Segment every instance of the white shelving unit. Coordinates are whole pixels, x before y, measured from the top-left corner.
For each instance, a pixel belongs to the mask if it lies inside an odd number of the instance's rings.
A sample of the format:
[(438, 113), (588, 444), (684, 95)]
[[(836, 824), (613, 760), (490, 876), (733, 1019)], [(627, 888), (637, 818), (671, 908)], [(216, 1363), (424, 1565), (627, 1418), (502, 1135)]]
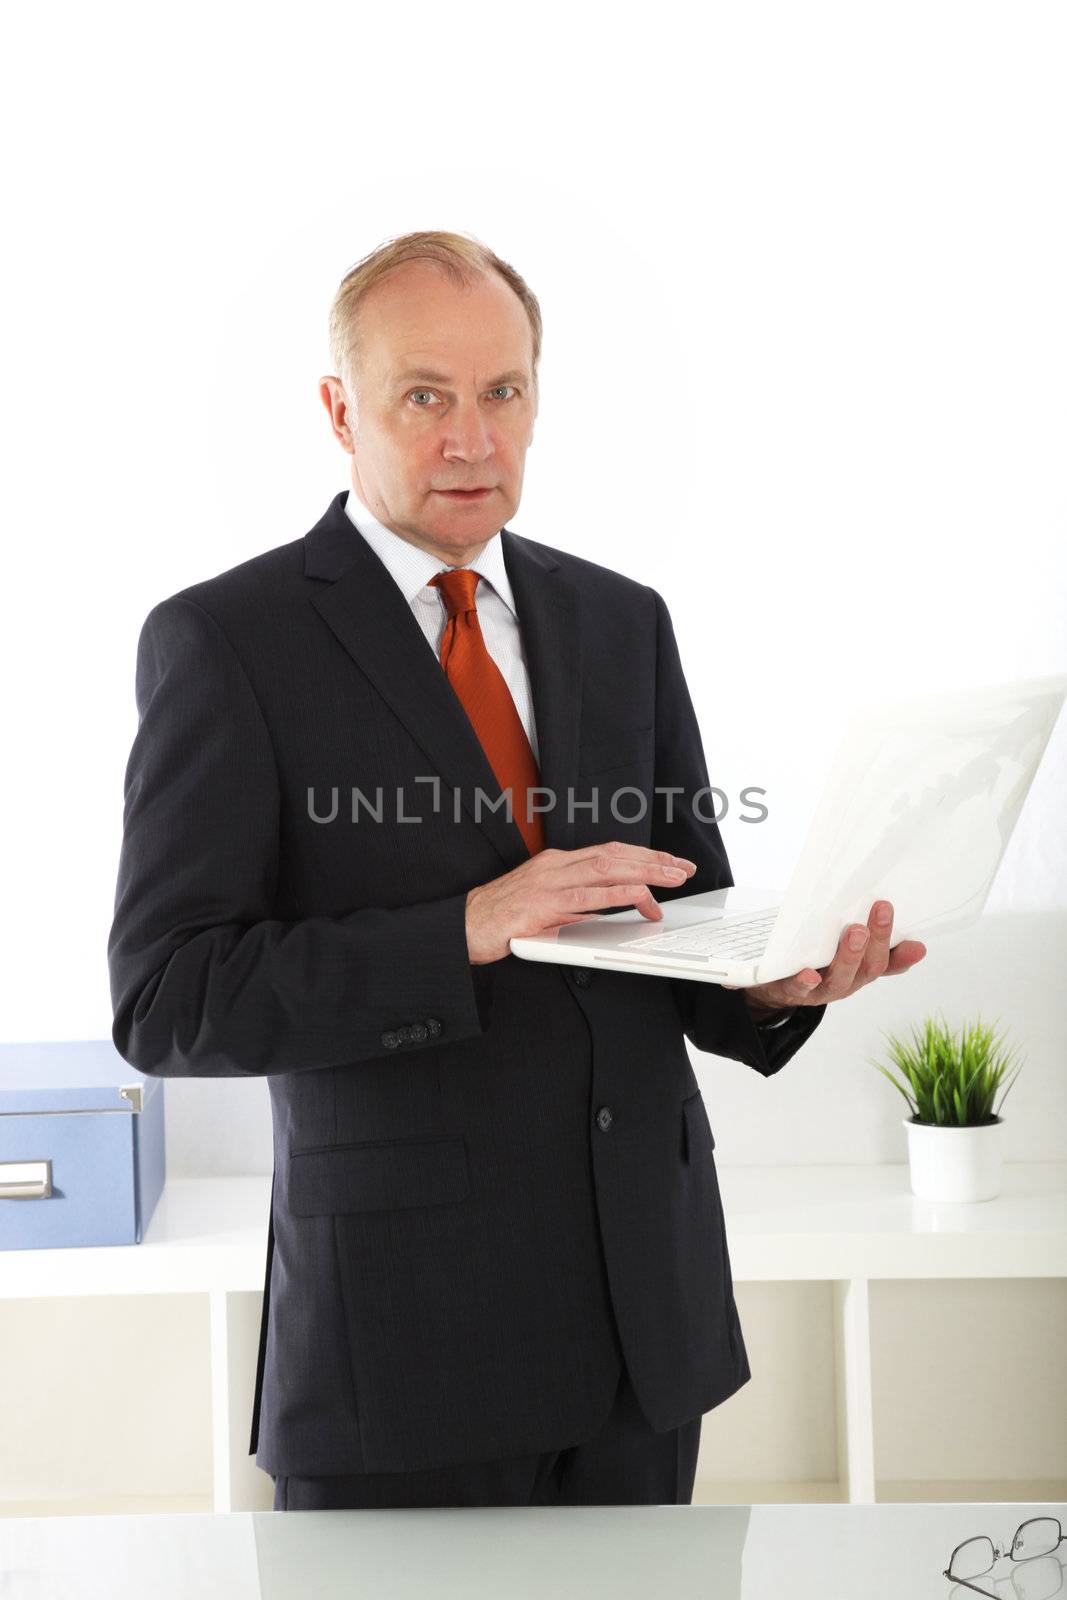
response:
[[(1067, 1277), (1067, 1163), (1006, 1164), (1002, 1194), (996, 1200), (968, 1205), (934, 1204), (911, 1196), (906, 1165), (718, 1168), (735, 1283), (819, 1281), (832, 1285), (840, 1495), (849, 1502), (874, 1503), (875, 1481), (869, 1290), (872, 1281), (888, 1279), (993, 1279)], [(264, 1503), (264, 1477), (247, 1454), (265, 1256), (270, 1177), (170, 1181), (141, 1246), (0, 1252), (0, 1298), (157, 1294), (207, 1295), (210, 1307), (214, 1510), (249, 1510)]]
[[(830, 1284), (832, 1295), (838, 1476), (841, 1499), (860, 1504), (903, 1497), (971, 1498), (968, 1485), (915, 1483), (875, 1485), (875, 1425), (872, 1385), (871, 1285), (883, 1280), (1020, 1279), (1067, 1277), (1067, 1163), (1005, 1164), (1002, 1192), (995, 1200), (970, 1204), (932, 1203), (911, 1194), (907, 1164), (718, 1168), (735, 1283), (816, 1281)], [(800, 1498), (802, 1485), (716, 1485), (722, 1498)], [(1045, 1484), (998, 1484), (998, 1498), (1023, 1498)], [(825, 1498), (828, 1486), (813, 1486), (812, 1498)]]

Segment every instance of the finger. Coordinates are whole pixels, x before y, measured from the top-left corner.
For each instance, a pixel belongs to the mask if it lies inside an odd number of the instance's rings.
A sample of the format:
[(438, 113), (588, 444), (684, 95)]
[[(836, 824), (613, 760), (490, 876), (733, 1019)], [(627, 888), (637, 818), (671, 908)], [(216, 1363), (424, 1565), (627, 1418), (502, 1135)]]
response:
[(635, 900), (636, 907), (642, 915), (653, 921), (659, 921), (663, 920), (664, 913), (659, 903), (649, 890), (647, 900)]
[(600, 855), (607, 855), (617, 867), (624, 862), (673, 864), (683, 866), (691, 877), (696, 870), (696, 863), (690, 859), (672, 854), (671, 852), (633, 845), (621, 840), (609, 840), (562, 853), (572, 862), (583, 862)]
[(763, 1004), (775, 1008), (798, 1005), (823, 1003), (825, 997), (823, 993), (824, 981), (821, 974), (813, 968), (804, 968), (785, 979), (777, 980), (766, 986), (759, 986), (759, 999)]
[[(821, 1003), (820, 985), (822, 976), (813, 968), (804, 968), (789, 977), (762, 984), (746, 986), (746, 998), (754, 999), (766, 1008), (775, 1009), (808, 1003)], [(721, 988), (736, 989), (737, 985), (721, 984)]]
[(581, 859), (568, 861), (563, 867), (564, 880), (579, 885), (591, 885), (631, 883), (635, 885), (655, 883), (666, 888), (675, 888), (685, 885), (691, 874), (681, 858), (673, 858), (667, 853), (656, 853), (658, 859), (641, 859), (619, 858), (601, 849), (582, 855)]
[(867, 928), (861, 924), (850, 924), (843, 930), (835, 956), (829, 967), (823, 970), (822, 983), (819, 990), (820, 998), (827, 1001), (839, 999), (850, 993), (855, 983), (857, 973), (860, 967), (869, 936)]
[(887, 900), (880, 900), (873, 903), (867, 922), (868, 937), (854, 981), (854, 987), (858, 987), (882, 975), (888, 968), (890, 953), (890, 940), (893, 924), (893, 905)]
[[(663, 917), (663, 910), (649, 886), (645, 884), (634, 884), (620, 883), (609, 887), (618, 891), (619, 899), (616, 903), (632, 905), (644, 916), (653, 921), (661, 921)], [(595, 894), (600, 892), (597, 886), (590, 886)]]
[(618, 905), (633, 905), (654, 920), (660, 920), (664, 912), (646, 884), (617, 883), (613, 884), (581, 884), (568, 891), (556, 909), (569, 914), (593, 913)]
[(885, 975), (896, 975), (909, 970), (924, 958), (927, 952), (926, 946), (919, 941), (911, 940), (902, 940), (890, 951), (890, 959)]

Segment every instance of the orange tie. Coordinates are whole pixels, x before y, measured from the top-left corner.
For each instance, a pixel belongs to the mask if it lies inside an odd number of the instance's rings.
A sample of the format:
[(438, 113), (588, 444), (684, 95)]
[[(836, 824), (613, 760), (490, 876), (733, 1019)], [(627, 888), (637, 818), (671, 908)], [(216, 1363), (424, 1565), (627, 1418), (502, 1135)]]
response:
[(539, 783), (539, 775), (532, 748), (505, 680), (485, 645), (474, 597), (481, 574), (471, 569), (452, 568), (438, 574), (428, 582), (441, 590), (449, 615), (441, 640), (440, 657), (447, 678), (462, 703), (502, 791), (511, 790), (513, 818), (522, 833), (531, 856), (546, 846), (540, 813), (527, 820), (527, 790)]

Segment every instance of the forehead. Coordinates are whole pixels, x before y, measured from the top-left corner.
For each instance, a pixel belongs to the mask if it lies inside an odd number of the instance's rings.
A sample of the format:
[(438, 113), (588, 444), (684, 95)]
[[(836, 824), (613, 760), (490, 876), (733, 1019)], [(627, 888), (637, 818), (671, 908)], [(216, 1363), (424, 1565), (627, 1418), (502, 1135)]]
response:
[(508, 284), (495, 273), (461, 286), (452, 283), (441, 270), (425, 264), (410, 264), (374, 286), (366, 296), (358, 314), (363, 343), (388, 381), (447, 383), (470, 379), (472, 368), (480, 382), (531, 382), (532, 332), (525, 306)]
[[(458, 380), (451, 372), (424, 365), (410, 365), (392, 370), (389, 375), (390, 381), (398, 383), (420, 382), (438, 385), (448, 385)], [(485, 381), (490, 385), (529, 383), (530, 375), (524, 366), (490, 374)]]

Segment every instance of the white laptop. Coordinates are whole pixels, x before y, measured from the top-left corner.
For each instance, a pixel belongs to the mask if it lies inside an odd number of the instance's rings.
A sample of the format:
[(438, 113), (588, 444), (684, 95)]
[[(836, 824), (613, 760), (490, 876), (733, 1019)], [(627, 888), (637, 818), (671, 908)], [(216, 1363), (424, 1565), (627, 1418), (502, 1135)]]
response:
[(971, 924), (981, 911), (1067, 692), (1067, 674), (926, 696), (856, 711), (848, 722), (794, 871), (785, 892), (733, 887), (678, 897), (662, 904), (663, 920), (653, 923), (632, 907), (509, 941), (516, 957), (748, 987), (830, 964), (847, 924), (866, 924), (875, 899), (889, 899), (895, 908), (891, 944)]

